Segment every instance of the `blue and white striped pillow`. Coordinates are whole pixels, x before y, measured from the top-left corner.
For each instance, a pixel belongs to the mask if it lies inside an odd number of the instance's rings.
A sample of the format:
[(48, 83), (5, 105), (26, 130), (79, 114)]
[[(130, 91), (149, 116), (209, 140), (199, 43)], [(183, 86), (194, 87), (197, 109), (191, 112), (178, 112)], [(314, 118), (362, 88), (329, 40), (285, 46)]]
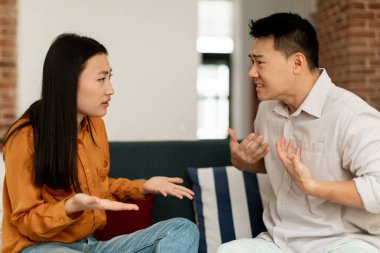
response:
[(193, 185), (193, 189), (195, 193), (194, 202), (195, 216), (200, 232), (200, 253), (212, 252), (216, 252), (217, 247), (223, 243), (236, 239), (243, 238), (250, 238), (254, 237), (265, 229), (262, 219), (262, 204), (256, 174), (242, 172), (231, 166), (225, 167), (203, 168), (188, 168), (188, 172)]

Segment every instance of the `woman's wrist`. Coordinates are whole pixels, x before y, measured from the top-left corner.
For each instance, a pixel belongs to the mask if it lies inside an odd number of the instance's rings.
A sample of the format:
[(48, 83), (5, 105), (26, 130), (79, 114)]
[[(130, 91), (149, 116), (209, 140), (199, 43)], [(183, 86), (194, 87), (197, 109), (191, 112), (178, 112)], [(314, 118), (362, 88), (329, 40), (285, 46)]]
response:
[(75, 198), (75, 196), (66, 200), (64, 204), (66, 215), (71, 217), (73, 215), (81, 211), (83, 211), (78, 208), (79, 207), (76, 207), (74, 198)]

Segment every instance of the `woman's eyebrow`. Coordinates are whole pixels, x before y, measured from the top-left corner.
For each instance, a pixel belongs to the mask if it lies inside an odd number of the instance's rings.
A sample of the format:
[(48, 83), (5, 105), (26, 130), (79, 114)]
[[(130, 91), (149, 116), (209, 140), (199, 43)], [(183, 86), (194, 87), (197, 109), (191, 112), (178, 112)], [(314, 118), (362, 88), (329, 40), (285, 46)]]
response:
[(101, 71), (97, 74), (102, 74), (106, 75), (112, 72), (112, 68), (111, 67), (110, 71), (104, 70)]

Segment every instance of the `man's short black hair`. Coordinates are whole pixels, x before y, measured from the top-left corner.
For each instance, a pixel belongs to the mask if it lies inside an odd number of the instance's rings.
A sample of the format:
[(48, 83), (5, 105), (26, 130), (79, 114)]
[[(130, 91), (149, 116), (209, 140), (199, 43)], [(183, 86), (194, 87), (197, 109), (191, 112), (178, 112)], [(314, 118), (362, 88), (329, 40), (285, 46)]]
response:
[(250, 23), (250, 33), (254, 38), (273, 37), (274, 39), (274, 48), (285, 53), (286, 56), (288, 57), (295, 53), (300, 52), (304, 54), (308, 63), (309, 69), (319, 68), (319, 59), (318, 55), (319, 51), (319, 46), (316, 31), (309, 21), (296, 14), (290, 13), (276, 13), (266, 17), (255, 21), (251, 20)]

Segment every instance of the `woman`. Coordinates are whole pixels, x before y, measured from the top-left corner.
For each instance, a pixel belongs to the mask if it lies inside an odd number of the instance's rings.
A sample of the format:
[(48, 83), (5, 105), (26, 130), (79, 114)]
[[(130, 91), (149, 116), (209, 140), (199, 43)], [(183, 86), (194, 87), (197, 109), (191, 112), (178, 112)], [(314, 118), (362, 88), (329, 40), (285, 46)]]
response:
[(148, 180), (131, 181), (126, 179), (114, 179), (108, 178), (110, 160), (106, 130), (101, 117), (106, 114), (110, 99), (114, 92), (110, 80), (112, 70), (109, 65), (106, 48), (93, 39), (73, 34), (62, 34), (56, 38), (47, 53), (43, 67), (42, 98), (34, 103), (11, 127), (4, 140), (4, 156), (6, 171), (3, 196), (4, 202), (3, 241), (2, 252), (40, 252), (175, 252), (197, 252), (199, 235), (195, 225), (186, 219), (178, 218), (158, 223), (146, 229), (127, 235), (118, 236), (108, 241), (97, 241), (92, 235), (96, 229), (101, 229), (106, 223), (105, 210), (137, 210), (139, 206), (118, 202), (127, 198), (144, 199), (146, 194), (159, 194), (192, 199), (193, 191), (177, 184), (183, 181), (179, 178), (155, 177)]

